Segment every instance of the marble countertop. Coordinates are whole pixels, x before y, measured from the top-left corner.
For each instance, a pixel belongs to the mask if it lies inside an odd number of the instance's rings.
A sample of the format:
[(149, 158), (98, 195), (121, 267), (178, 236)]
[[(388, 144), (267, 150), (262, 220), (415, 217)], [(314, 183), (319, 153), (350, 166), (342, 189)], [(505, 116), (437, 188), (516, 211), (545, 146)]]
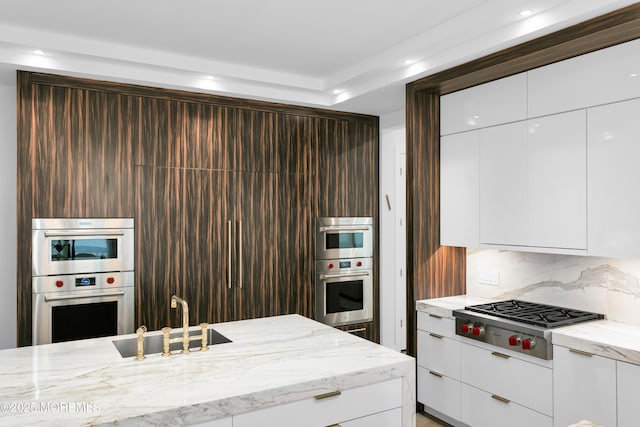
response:
[(552, 334), (552, 343), (563, 346), (630, 363), (640, 364), (640, 326), (633, 325), (607, 320), (598, 320), (555, 329)]
[[(586, 322), (570, 326), (553, 329), (552, 334), (552, 344), (568, 347), (621, 361), (640, 365), (640, 326), (605, 320)], [(416, 301), (416, 310), (427, 313), (452, 318), (452, 311), (463, 308), (468, 305), (481, 304), (490, 301), (486, 299), (464, 295), (454, 296)]]
[(184, 425), (214, 420), (257, 409), (307, 398), (338, 389), (342, 390), (399, 377), (403, 377), (403, 425), (408, 426), (415, 422), (415, 360), (410, 357), (298, 315), (289, 315), (217, 324), (213, 327), (233, 342), (211, 346), (209, 351), (167, 357), (149, 354), (144, 361), (121, 357), (112, 343), (112, 337), (12, 349), (0, 351), (0, 425), (41, 425), (55, 426), (112, 424), (141, 426)]
[(479, 304), (489, 302), (489, 300), (482, 298), (463, 295), (454, 296), (421, 300), (416, 301), (416, 310), (430, 314), (438, 315), (444, 317), (453, 318), (452, 310), (465, 308), (465, 306)]

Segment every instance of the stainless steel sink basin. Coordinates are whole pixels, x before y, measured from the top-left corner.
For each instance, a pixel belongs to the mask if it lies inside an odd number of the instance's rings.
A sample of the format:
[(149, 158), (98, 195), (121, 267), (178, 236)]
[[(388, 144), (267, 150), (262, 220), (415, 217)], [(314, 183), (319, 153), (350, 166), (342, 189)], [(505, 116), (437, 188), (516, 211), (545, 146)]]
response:
[[(136, 356), (137, 350), (137, 337), (117, 340), (112, 341), (119, 353), (124, 358)], [(163, 352), (163, 334), (144, 336), (144, 355), (159, 353)], [(207, 328), (207, 341), (209, 346), (219, 344), (232, 342), (230, 340), (213, 329)], [(171, 351), (182, 349), (182, 342), (177, 343), (173, 343), (169, 346)], [(201, 340), (194, 340), (190, 342), (190, 348), (200, 348), (201, 344)], [(171, 333), (170, 337), (175, 338), (183, 336), (181, 331)], [(200, 335), (200, 330), (190, 330), (190, 336)]]

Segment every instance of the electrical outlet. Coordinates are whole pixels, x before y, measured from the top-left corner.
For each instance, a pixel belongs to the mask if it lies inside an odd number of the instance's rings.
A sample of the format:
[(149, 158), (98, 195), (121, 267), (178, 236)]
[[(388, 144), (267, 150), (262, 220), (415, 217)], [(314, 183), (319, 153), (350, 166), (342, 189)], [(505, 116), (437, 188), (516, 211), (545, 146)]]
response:
[(479, 274), (479, 283), (482, 284), (494, 286), (499, 286), (500, 282), (499, 271), (490, 269), (486, 270), (481, 270)]

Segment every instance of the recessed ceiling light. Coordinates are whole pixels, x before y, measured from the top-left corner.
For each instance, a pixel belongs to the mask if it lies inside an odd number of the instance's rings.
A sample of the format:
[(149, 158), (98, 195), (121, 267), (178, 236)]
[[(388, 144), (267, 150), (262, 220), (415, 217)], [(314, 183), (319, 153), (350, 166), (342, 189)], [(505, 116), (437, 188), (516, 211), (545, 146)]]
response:
[(205, 78), (210, 80), (214, 80), (216, 78), (212, 75), (206, 75)]
[(404, 62), (405, 65), (411, 65), (415, 63), (417, 61), (414, 59), (406, 59)]
[(40, 55), (44, 54), (44, 51), (39, 49), (35, 49), (34, 51), (33, 49), (33, 53)]
[(530, 16), (532, 13), (532, 11), (528, 9), (526, 9), (519, 12), (520, 16), (525, 17)]
[(633, 73), (629, 74), (629, 77), (637, 77), (638, 75), (638, 73)]
[(334, 95), (335, 93), (336, 95), (341, 93), (344, 92), (344, 89), (343, 89), (337, 88), (339, 89), (334, 89), (333, 91)]

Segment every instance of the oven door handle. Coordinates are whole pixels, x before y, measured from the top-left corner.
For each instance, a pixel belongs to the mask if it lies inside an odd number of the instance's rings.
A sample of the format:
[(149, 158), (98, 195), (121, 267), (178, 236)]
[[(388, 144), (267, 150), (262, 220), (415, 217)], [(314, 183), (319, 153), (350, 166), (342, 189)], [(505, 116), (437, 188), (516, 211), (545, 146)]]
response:
[(333, 274), (329, 275), (321, 274), (319, 276), (320, 279), (344, 278), (353, 277), (369, 276), (371, 274), (368, 272), (360, 272), (356, 273), (338, 274)]
[(318, 228), (318, 231), (322, 232), (329, 231), (369, 231), (371, 230), (371, 226), (324, 226)]
[(117, 296), (121, 296), (125, 294), (125, 291), (116, 291), (114, 292), (108, 292), (96, 294), (77, 295), (69, 296), (71, 295), (57, 296), (45, 296), (44, 298), (45, 302), (54, 301), (65, 300), (76, 299), (91, 298), (102, 297)]
[(125, 233), (122, 231), (77, 231), (56, 231), (54, 232), (45, 232), (45, 237), (74, 237), (97, 236), (124, 236)]

